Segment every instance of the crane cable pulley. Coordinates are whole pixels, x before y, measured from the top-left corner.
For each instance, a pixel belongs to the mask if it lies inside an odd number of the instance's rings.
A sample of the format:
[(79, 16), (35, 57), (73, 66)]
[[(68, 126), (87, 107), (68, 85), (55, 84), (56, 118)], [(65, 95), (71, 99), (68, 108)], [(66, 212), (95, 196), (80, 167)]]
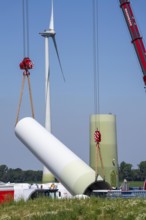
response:
[(23, 73), (22, 84), (21, 88), (19, 101), (18, 106), (18, 108), (16, 116), (16, 121), (15, 126), (18, 123), (20, 111), (22, 100), (23, 93), (24, 89), (25, 79), (27, 78), (28, 83), (29, 95), (31, 107), (32, 116), (34, 119), (34, 111), (32, 95), (30, 80), (30, 74), (29, 70), (33, 68), (33, 66), (34, 66), (32, 62), (28, 56), (26, 56), (26, 50), (28, 55), (29, 53), (29, 32), (28, 23), (29, 25), (28, 18), (28, 0), (23, 0), (23, 45), (24, 59), (22, 61), (19, 65), (20, 69), (24, 70)]

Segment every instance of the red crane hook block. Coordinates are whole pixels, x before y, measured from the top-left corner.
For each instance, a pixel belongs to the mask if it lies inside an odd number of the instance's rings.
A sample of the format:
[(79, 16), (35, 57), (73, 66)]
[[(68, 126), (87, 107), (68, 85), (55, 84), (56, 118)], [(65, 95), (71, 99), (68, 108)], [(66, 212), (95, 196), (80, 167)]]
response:
[(29, 70), (27, 69), (32, 69), (34, 65), (33, 64), (29, 57), (25, 57), (19, 65), (20, 67), (20, 69)]
[(102, 142), (101, 141), (101, 134), (99, 130), (96, 130), (94, 133), (94, 139), (96, 143)]

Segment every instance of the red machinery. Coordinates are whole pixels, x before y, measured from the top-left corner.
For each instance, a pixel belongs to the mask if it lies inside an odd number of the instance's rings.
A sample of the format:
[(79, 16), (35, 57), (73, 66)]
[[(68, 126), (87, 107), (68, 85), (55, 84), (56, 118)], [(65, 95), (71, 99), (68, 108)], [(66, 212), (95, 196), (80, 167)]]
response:
[(27, 69), (32, 69), (33, 68), (33, 64), (29, 57), (25, 57), (19, 65), (20, 67), (20, 69), (29, 70)]
[(9, 186), (3, 185), (1, 186), (0, 187), (0, 204), (7, 202), (13, 201), (14, 199), (14, 187), (13, 186)]
[(102, 142), (101, 141), (101, 134), (99, 130), (97, 129), (94, 133), (94, 139), (96, 143)]
[(120, 2), (120, 7), (121, 7), (127, 24), (132, 40), (132, 42), (133, 44), (138, 58), (142, 69), (143, 75), (143, 79), (146, 86), (146, 52), (144, 44), (141, 36), (140, 35), (137, 24), (136, 23), (132, 9), (130, 5), (130, 1), (128, 0), (119, 0)]

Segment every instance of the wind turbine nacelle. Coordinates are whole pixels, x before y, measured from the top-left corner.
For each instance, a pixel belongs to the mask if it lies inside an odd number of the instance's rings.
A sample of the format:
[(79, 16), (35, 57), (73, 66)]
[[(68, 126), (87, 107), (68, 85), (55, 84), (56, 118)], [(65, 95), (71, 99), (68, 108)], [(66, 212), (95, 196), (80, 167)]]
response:
[(44, 30), (44, 32), (40, 32), (39, 34), (44, 37), (49, 37), (47, 38), (52, 37), (56, 35), (56, 32), (52, 29), (48, 29), (50, 30)]

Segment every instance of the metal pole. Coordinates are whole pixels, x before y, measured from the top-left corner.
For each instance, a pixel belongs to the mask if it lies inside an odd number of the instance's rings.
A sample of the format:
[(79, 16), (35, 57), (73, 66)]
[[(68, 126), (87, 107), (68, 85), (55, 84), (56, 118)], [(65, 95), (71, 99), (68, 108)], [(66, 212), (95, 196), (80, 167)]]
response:
[(50, 106), (50, 73), (49, 58), (49, 50), (48, 37), (45, 37), (45, 127), (50, 133), (51, 131), (51, 121)]

